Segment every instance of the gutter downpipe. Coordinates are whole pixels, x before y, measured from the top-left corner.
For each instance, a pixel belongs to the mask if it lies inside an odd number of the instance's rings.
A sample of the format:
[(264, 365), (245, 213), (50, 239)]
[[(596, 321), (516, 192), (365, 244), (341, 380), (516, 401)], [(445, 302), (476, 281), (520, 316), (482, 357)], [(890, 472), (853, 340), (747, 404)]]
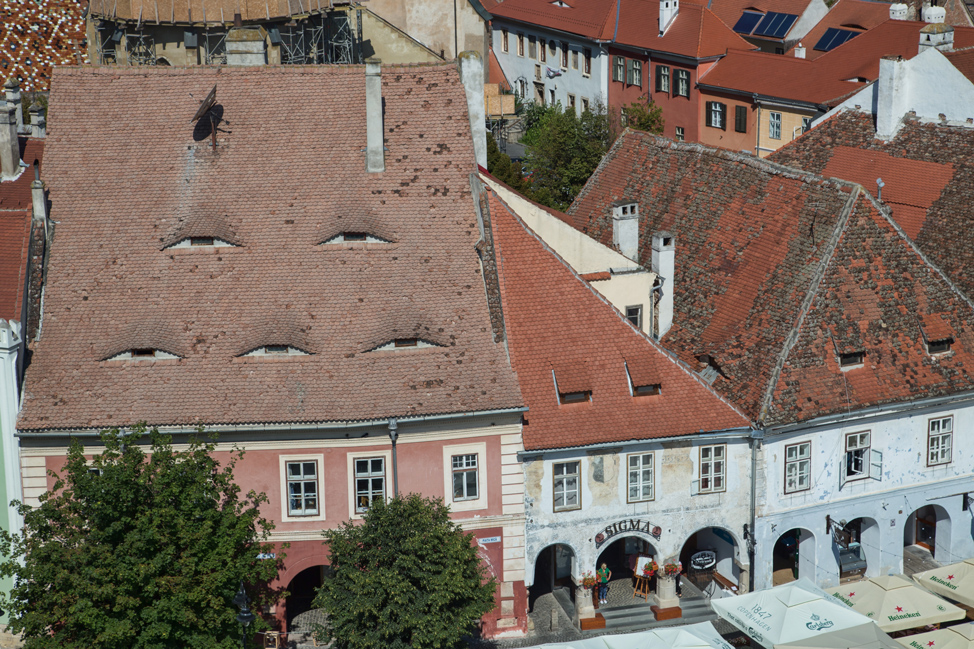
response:
[(397, 447), (396, 445), (398, 436), (397, 425), (397, 419), (394, 417), (390, 417), (388, 421), (389, 434), (392, 445), (392, 460), (393, 468), (394, 490), (395, 497), (399, 495), (398, 480), (397, 451)]
[(756, 543), (754, 539), (756, 523), (756, 491), (757, 481), (756, 477), (758, 462), (758, 451), (763, 440), (764, 436), (764, 431), (759, 429), (752, 429), (751, 436), (751, 452), (752, 456), (751, 460), (750, 493), (750, 527), (747, 542), (747, 546), (750, 566), (749, 573), (749, 592), (753, 592), (755, 584), (755, 553)]

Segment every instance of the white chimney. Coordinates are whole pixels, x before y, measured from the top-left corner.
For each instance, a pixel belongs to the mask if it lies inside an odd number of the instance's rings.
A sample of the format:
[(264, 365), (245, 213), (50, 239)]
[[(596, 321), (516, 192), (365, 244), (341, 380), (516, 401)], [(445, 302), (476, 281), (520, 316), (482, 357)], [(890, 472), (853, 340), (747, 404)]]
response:
[(381, 172), (385, 171), (384, 160), (383, 107), (380, 63), (379, 59), (367, 59), (366, 64), (366, 108), (367, 130), (367, 153), (366, 160), (368, 172)]
[(34, 168), (35, 180), (31, 183), (32, 205), (33, 209), (32, 218), (34, 224), (46, 227), (47, 221), (47, 202), (45, 192), (45, 184), (39, 178), (39, 170), (36, 164)]
[(17, 126), (17, 105), (5, 99), (0, 111), (0, 180), (10, 180), (19, 176), (22, 170), (20, 164), (20, 150)]
[(890, 19), (895, 20), (908, 20), (909, 8), (907, 4), (903, 3), (894, 3), (890, 5), (889, 14)]
[(485, 168), (487, 167), (486, 120), (486, 113), (484, 93), (484, 64), (481, 55), (475, 51), (464, 51), (458, 56), (459, 70), (464, 88), (467, 101), (468, 114), (477, 164)]
[(652, 270), (661, 278), (660, 299), (656, 306), (658, 321), (657, 338), (661, 338), (671, 328), (673, 320), (674, 300), (675, 250), (675, 239), (669, 232), (658, 232), (652, 236), (652, 253), (651, 262)]
[(921, 53), (926, 50), (931, 48), (935, 48), (941, 51), (949, 51), (953, 49), (954, 37), (954, 27), (941, 23), (928, 24), (921, 28), (919, 36), (918, 53)]
[(794, 49), (794, 54), (795, 58), (804, 59), (806, 58), (806, 48), (800, 41)]
[(639, 229), (638, 204), (630, 201), (616, 201), (613, 205), (613, 244), (622, 255), (638, 263), (639, 249)]
[(16, 122), (18, 133), (24, 133), (23, 112), (21, 100), (21, 93), (19, 83), (15, 77), (11, 77), (4, 83), (4, 92), (6, 101), (14, 103), (16, 107)]
[(907, 102), (908, 96), (906, 85), (906, 61), (900, 56), (881, 57), (879, 71), (877, 97), (876, 130), (877, 137), (884, 140), (892, 139), (900, 124), (902, 118), (908, 110)]
[(937, 6), (932, 6), (925, 2), (921, 13), (922, 17), (922, 21), (929, 24), (940, 24), (945, 22), (946, 12), (945, 8)]
[(29, 110), (31, 121), (31, 138), (46, 138), (46, 119), (43, 112), (43, 108), (40, 104), (35, 102), (31, 106)]
[(679, 13), (679, 0), (659, 0), (659, 35), (663, 35), (666, 30)]

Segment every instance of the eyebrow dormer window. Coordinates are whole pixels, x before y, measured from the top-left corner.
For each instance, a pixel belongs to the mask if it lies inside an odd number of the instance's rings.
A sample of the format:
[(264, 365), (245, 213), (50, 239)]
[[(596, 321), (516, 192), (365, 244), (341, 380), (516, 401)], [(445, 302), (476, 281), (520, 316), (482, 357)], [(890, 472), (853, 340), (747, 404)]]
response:
[(426, 348), (441, 347), (441, 345), (418, 338), (397, 338), (374, 348), (368, 351), (407, 350), (411, 349)]
[(559, 393), (559, 402), (562, 404), (582, 403), (591, 401), (592, 391), (580, 391), (578, 392)]
[(190, 237), (190, 246), (213, 246), (215, 241), (214, 237)]
[(419, 342), (417, 338), (404, 338), (402, 339), (396, 339), (394, 342), (394, 348), (417, 347)]
[(180, 356), (155, 348), (134, 348), (119, 353), (107, 359), (108, 361), (127, 360), (148, 360), (171, 359), (178, 359)]
[(927, 352), (932, 355), (937, 354), (942, 354), (951, 351), (951, 346), (953, 342), (953, 338), (946, 338), (927, 342)]
[(363, 242), (367, 241), (368, 237), (365, 233), (353, 232), (347, 232), (342, 235), (343, 241), (346, 242), (356, 242), (360, 241)]
[(864, 361), (864, 352), (860, 351), (853, 352), (843, 353), (839, 355), (840, 368), (851, 369), (862, 365)]
[(195, 248), (218, 247), (237, 247), (236, 244), (227, 241), (216, 237), (200, 236), (193, 236), (184, 238), (166, 248)]
[(264, 345), (242, 355), (246, 357), (259, 356), (304, 356), (311, 354), (298, 348), (286, 345)]
[(324, 245), (331, 244), (354, 243), (391, 243), (391, 241), (366, 232), (357, 232), (351, 231), (349, 232), (343, 232), (326, 240), (321, 242)]

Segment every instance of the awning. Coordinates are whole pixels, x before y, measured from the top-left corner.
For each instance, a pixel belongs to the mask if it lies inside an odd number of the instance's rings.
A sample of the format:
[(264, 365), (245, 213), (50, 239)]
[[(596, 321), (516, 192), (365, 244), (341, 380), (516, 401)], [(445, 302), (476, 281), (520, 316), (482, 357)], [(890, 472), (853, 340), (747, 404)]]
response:
[(974, 559), (968, 559), (962, 562), (947, 565), (935, 569), (914, 574), (913, 579), (926, 589), (967, 606), (974, 606)]
[(872, 619), (884, 631), (889, 632), (915, 628), (926, 625), (961, 619), (966, 615), (966, 611), (919, 587), (903, 576), (896, 575), (869, 579), (865, 581), (830, 588), (828, 592), (854, 610)]
[(866, 624), (831, 632), (824, 633), (805, 640), (790, 643), (775, 645), (775, 649), (900, 649), (898, 643), (873, 623)]
[(758, 643), (769, 649), (777, 645), (805, 640), (829, 632), (871, 623), (868, 618), (836, 600), (804, 577), (794, 582), (765, 590), (711, 601), (711, 606), (718, 615), (730, 622)]
[(966, 623), (926, 633), (913, 635), (897, 639), (897, 642), (909, 649), (974, 649), (974, 623)]

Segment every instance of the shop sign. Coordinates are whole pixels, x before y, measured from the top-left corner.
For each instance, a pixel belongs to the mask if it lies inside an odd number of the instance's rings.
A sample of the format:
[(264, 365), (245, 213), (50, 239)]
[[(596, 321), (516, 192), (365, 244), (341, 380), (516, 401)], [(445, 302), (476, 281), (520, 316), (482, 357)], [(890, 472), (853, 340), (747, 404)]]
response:
[(604, 544), (611, 537), (633, 531), (647, 534), (659, 541), (662, 532), (661, 527), (654, 525), (649, 521), (645, 521), (641, 519), (630, 519), (615, 523), (606, 527), (593, 538), (597, 548)]
[(716, 563), (716, 556), (715, 552), (709, 550), (705, 550), (693, 554), (690, 559), (690, 567), (696, 570), (705, 570), (713, 567)]

